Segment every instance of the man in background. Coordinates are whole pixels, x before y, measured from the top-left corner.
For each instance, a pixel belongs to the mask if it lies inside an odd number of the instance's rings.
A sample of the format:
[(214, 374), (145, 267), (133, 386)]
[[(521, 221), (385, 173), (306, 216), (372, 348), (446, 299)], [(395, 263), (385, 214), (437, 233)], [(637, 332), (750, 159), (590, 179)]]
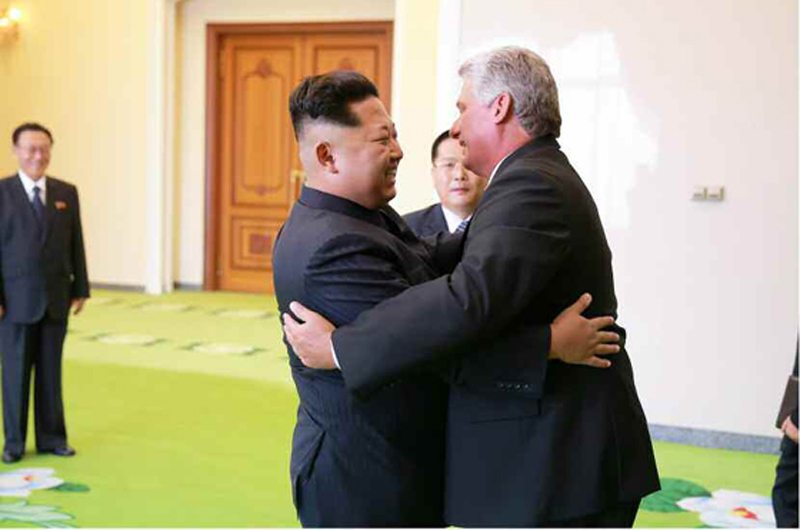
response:
[(463, 164), (464, 156), (464, 148), (454, 139), (450, 137), (449, 130), (443, 132), (434, 140), (431, 151), (432, 168), (431, 175), (440, 203), (428, 207), (405, 215), (404, 220), (419, 237), (429, 236), (446, 230), (451, 233), (464, 231), (486, 188), (487, 179), (465, 168)]
[(46, 175), (54, 139), (49, 130), (37, 123), (25, 123), (16, 128), (12, 134), (13, 150), (19, 164), (18, 173), (0, 180), (0, 344), (2, 350), (2, 385), (5, 444), (2, 459), (6, 464), (21, 460), (25, 450), (31, 374), (35, 370), (34, 395), (36, 444), (37, 452), (67, 457), (76, 453), (67, 443), (61, 381), (62, 352), (70, 308), (78, 315), (89, 295), (89, 289), (77, 191), (73, 185)]

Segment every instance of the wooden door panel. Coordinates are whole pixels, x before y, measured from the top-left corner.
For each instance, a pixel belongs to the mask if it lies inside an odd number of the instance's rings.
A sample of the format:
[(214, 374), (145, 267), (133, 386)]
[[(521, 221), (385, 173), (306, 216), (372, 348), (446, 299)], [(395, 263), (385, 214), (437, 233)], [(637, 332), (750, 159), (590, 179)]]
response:
[(388, 109), (391, 98), (390, 88), (391, 84), (390, 64), (391, 36), (386, 33), (378, 32), (354, 35), (330, 33), (310, 36), (306, 39), (307, 51), (307, 68), (309, 75), (320, 74), (339, 69), (355, 70), (369, 78), (378, 88), (382, 100)]
[(287, 207), (291, 198), (287, 177), (291, 168), (291, 147), (286, 132), (290, 119), (286, 102), (294, 85), (295, 73), (296, 49), (265, 49), (245, 50), (234, 50), (235, 64), (235, 101), (233, 154), (234, 204), (244, 206), (264, 206)]
[(295, 156), (287, 102), (291, 91), (302, 76), (302, 55), (300, 39), (292, 36), (253, 37), (249, 36), (232, 36), (224, 40), (222, 48), (223, 78), (221, 128), (223, 132), (219, 192), (220, 203), (218, 285), (220, 289), (255, 292), (270, 292), (272, 283), (271, 252), (275, 237), (296, 195), (289, 178)]
[(361, 72), (375, 82), (387, 107), (390, 99), (391, 25), (387, 23), (343, 23), (339, 24), (304, 25), (242, 26), (239, 31), (220, 32), (218, 43), (219, 59), (210, 101), (216, 105), (211, 157), (214, 183), (210, 186), (213, 230), (207, 238), (211, 246), (206, 255), (206, 267), (214, 268), (206, 288), (252, 292), (273, 292), (271, 253), (278, 233), (299, 193), (303, 177), (290, 120), (288, 101), (291, 91), (303, 77), (339, 69), (351, 69)]
[(374, 47), (355, 48), (333, 47), (320, 47), (315, 50), (314, 62), (316, 71), (325, 72), (339, 69), (346, 70), (354, 70), (362, 73), (372, 79), (376, 78), (378, 62), (377, 58), (378, 54), (378, 50)]

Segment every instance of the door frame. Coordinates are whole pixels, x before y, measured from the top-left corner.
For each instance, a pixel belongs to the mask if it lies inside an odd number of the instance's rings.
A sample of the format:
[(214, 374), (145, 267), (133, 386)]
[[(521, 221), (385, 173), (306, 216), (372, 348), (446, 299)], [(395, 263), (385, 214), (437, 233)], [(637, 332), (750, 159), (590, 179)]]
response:
[[(370, 33), (381, 32), (385, 33), (390, 43), (393, 43), (394, 21), (354, 21), (350, 22), (234, 24), (220, 23), (208, 24), (206, 30), (206, 98), (205, 179), (206, 183), (205, 204), (205, 241), (203, 290), (218, 290), (218, 283), (216, 271), (216, 253), (219, 237), (217, 230), (220, 215), (218, 202), (219, 186), (216, 177), (219, 173), (220, 125), (220, 113), (221, 107), (219, 97), (220, 67), (220, 44), (223, 38), (229, 35), (251, 34), (256, 35), (277, 35), (289, 33), (318, 33), (361, 32)], [(386, 102), (387, 108), (391, 99), (391, 82), (388, 94), (382, 94), (382, 99)], [(393, 55), (393, 46), (389, 46), (388, 59), (391, 66)]]

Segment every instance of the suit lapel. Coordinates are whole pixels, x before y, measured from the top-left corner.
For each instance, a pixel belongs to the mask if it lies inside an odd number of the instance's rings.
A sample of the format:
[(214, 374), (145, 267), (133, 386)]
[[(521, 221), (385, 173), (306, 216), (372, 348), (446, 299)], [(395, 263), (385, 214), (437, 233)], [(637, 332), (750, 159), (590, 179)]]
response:
[(18, 175), (12, 180), (12, 190), (14, 201), (14, 205), (22, 214), (26, 219), (27, 223), (35, 227), (37, 223), (32, 204)]
[(57, 184), (53, 179), (48, 179), (47, 182), (44, 227), (45, 232), (42, 239), (43, 244), (44, 244), (52, 231), (54, 222), (57, 215), (55, 204), (61, 200), (60, 193), (60, 189)]
[(436, 206), (434, 218), (433, 228), (434, 232), (445, 231), (449, 231), (448, 225), (443, 211), (443, 207), (441, 203)]

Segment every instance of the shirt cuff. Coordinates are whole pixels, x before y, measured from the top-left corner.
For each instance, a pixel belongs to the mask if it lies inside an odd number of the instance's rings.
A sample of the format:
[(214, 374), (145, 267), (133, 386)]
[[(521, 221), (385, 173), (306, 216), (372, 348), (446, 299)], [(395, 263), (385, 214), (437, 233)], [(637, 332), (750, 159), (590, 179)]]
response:
[(332, 337), (330, 340), (330, 346), (333, 359), (334, 363), (335, 364), (337, 369), (341, 370), (341, 368), (334, 347)]

